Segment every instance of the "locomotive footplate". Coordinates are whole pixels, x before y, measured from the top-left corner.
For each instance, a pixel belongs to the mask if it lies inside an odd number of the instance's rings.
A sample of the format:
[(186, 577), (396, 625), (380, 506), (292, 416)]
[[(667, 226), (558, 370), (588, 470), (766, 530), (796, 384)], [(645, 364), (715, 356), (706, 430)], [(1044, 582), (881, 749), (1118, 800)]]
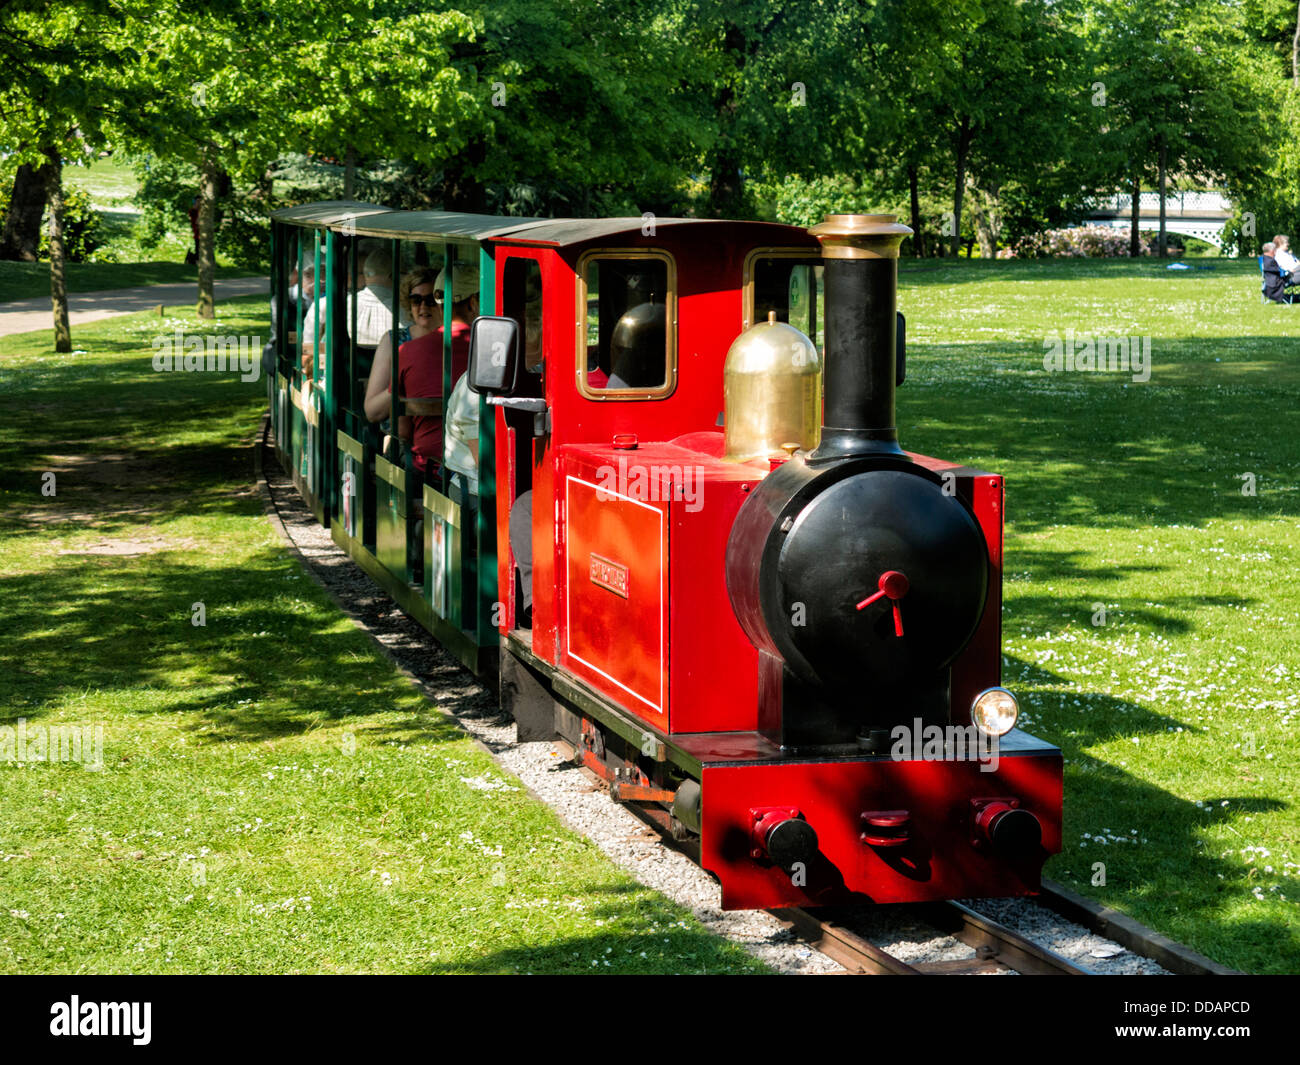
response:
[[(721, 880), (724, 909), (830, 905), (852, 902), (888, 903), (1031, 894), (1039, 890), (1042, 863), (1061, 848), (1062, 759), (1060, 749), (1014, 729), (989, 757), (965, 759), (895, 759), (889, 756), (820, 758), (772, 751), (772, 745), (758, 735), (702, 735), (673, 737), (673, 743), (701, 766), (702, 791), (701, 864)], [(754, 825), (770, 823), (775, 808), (808, 825), (816, 847), (802, 862), (780, 862), (755, 846)]]

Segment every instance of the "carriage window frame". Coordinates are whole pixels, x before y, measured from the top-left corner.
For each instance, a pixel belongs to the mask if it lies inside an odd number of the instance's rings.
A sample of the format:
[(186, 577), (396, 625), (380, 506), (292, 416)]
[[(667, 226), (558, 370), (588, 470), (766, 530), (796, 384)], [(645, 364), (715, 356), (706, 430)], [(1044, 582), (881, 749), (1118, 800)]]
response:
[(824, 261), (819, 248), (807, 248), (801, 249), (788, 246), (755, 247), (746, 256), (743, 263), (742, 280), (742, 331), (755, 324), (754, 317), (755, 275), (758, 259), (787, 259)]
[[(599, 402), (661, 400), (675, 392), (678, 376), (678, 350), (677, 339), (678, 323), (676, 262), (672, 254), (663, 249), (639, 248), (598, 248), (584, 251), (576, 261), (575, 374), (578, 393), (586, 399)], [(587, 265), (595, 259), (610, 260), (657, 260), (666, 263), (667, 283), (665, 310), (666, 326), (664, 384), (653, 388), (620, 389), (594, 388), (587, 383)]]

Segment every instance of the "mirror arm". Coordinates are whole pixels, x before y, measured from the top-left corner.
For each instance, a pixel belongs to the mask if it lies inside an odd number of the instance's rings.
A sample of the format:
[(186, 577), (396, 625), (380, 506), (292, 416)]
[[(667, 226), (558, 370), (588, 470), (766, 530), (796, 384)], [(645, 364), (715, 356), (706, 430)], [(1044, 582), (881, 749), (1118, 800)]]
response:
[(486, 401), (489, 405), (533, 413), (534, 428), (533, 435), (538, 438), (548, 436), (551, 431), (551, 413), (544, 399), (538, 398), (522, 398), (498, 396), (486, 396)]
[(486, 401), (489, 405), (505, 407), (511, 409), (539, 413), (547, 410), (546, 400), (539, 398), (521, 398), (501, 396), (485, 396)]

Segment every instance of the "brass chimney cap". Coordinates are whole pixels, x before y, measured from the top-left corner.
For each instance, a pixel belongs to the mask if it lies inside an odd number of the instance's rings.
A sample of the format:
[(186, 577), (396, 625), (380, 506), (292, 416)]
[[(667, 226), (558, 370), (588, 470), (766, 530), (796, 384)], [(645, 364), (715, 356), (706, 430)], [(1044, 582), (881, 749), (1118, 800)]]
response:
[(825, 258), (898, 258), (900, 241), (914, 232), (909, 227), (898, 222), (895, 214), (828, 214), (822, 223), (809, 228), (809, 232), (820, 240)]

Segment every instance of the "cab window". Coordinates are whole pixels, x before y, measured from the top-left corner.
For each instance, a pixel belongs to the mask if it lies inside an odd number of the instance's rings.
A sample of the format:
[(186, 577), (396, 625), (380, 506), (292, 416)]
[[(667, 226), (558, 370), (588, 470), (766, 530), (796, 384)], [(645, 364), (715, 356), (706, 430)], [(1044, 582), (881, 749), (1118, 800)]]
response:
[(810, 338), (820, 351), (824, 346), (824, 289), (822, 260), (817, 256), (767, 255), (758, 254), (752, 258), (749, 265), (747, 321), (749, 325), (767, 321), (770, 313), (775, 312), (777, 320), (792, 325)]
[(640, 398), (666, 395), (674, 384), (675, 332), (674, 272), (671, 257), (659, 252), (597, 252), (584, 256), (579, 263), (579, 304), (580, 323), (578, 380), (580, 391), (592, 398)]

